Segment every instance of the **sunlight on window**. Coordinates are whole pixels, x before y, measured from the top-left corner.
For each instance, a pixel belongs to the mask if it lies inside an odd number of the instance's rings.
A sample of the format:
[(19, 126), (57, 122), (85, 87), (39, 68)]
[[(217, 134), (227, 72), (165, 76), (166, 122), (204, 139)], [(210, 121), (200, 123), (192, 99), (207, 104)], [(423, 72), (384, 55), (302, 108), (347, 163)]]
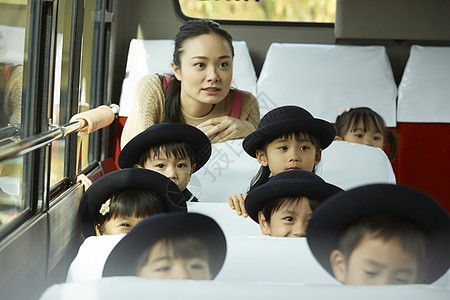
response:
[(334, 23), (335, 19), (336, 0), (251, 0), (245, 1), (233, 0), (229, 1), (223, 0), (179, 0), (182, 13), (188, 17), (195, 18), (207, 18), (219, 20), (265, 21), (290, 22), (305, 22), (328, 23)]

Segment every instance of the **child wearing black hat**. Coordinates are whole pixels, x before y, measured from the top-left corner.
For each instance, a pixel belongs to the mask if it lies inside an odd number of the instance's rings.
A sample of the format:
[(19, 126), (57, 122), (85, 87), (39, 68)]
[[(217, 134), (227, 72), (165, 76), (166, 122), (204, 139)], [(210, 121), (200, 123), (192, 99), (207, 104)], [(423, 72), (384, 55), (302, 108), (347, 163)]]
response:
[(325, 202), (313, 215), (307, 229), (307, 240), (312, 252), (321, 265), (339, 281), (345, 284), (365, 285), (430, 283), (436, 280), (446, 272), (450, 265), (450, 219), (446, 210), (436, 201), (424, 193), (406, 186), (386, 184), (371, 184), (336, 194)]
[(208, 160), (211, 154), (211, 144), (207, 136), (200, 130), (190, 125), (178, 123), (159, 123), (151, 126), (128, 142), (119, 154), (118, 163), (121, 169), (135, 167), (148, 169), (162, 174), (169, 178), (176, 183), (179, 188), (183, 193), (187, 202), (196, 202), (199, 200), (186, 188), (190, 179), (192, 174), (200, 169)]
[[(249, 191), (269, 181), (270, 175), (274, 176), (282, 172), (298, 169), (313, 172), (315, 167), (321, 160), (321, 151), (331, 144), (336, 134), (336, 130), (332, 124), (324, 120), (315, 118), (306, 110), (297, 106), (282, 106), (269, 111), (261, 120), (256, 131), (247, 136), (244, 140), (243, 145), (244, 150), (251, 156), (257, 159), (261, 165), (260, 169), (252, 181), (250, 187)], [(228, 202), (232, 209), (235, 209), (238, 215), (248, 216), (243, 206), (246, 194), (238, 194), (228, 198)]]
[(161, 213), (182, 211), (187, 212), (184, 196), (175, 184), (168, 178), (158, 173), (149, 170), (134, 168), (129, 168), (108, 173), (94, 182), (84, 194), (80, 203), (78, 216), (80, 225), (85, 239), (69, 269), (67, 281), (91, 280), (101, 278), (101, 272), (108, 254), (118, 241), (136, 225), (149, 216)]
[(283, 172), (273, 177), (266, 183), (254, 189), (248, 193), (245, 202), (245, 208), (251, 218), (260, 225), (261, 230), (263, 234), (278, 237), (305, 237), (307, 224), (314, 210), (325, 200), (332, 195), (343, 190), (338, 187), (331, 184), (326, 183), (323, 179), (311, 172), (300, 170), (293, 170), (288, 172)]
[(211, 218), (199, 213), (181, 213), (161, 214), (151, 217), (139, 224), (114, 247), (106, 261), (102, 277), (119, 276), (137, 276), (150, 279), (182, 279), (205, 280), (213, 279), (219, 272), (224, 262), (226, 254), (226, 240), (223, 232), (217, 223)]

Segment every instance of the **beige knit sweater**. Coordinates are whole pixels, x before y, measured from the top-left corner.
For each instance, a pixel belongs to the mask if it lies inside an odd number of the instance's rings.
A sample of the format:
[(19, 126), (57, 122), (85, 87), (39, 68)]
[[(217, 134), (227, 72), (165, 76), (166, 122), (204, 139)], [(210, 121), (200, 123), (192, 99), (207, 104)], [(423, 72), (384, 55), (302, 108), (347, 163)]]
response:
[[(164, 118), (164, 111), (165, 97), (162, 89), (161, 82), (158, 75), (147, 75), (140, 79), (136, 86), (132, 108), (124, 127), (121, 138), (121, 149), (130, 140), (135, 136), (150, 126), (157, 123), (161, 123)], [(205, 121), (212, 118), (231, 115), (233, 93), (230, 89), (230, 92), (223, 101), (215, 105), (212, 111), (207, 115), (200, 117), (193, 117), (188, 115), (182, 110), (182, 114), (185, 121), (188, 125), (196, 126)], [(240, 119), (248, 121), (256, 128), (260, 120), (259, 107), (256, 98), (250, 93), (244, 91), (241, 110)]]

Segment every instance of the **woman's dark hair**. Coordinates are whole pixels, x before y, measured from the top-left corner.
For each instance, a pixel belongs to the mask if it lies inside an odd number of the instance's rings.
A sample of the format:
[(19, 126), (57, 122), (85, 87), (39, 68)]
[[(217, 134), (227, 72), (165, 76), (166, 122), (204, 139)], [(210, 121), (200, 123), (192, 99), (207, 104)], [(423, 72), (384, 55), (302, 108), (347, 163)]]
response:
[[(265, 151), (267, 150), (267, 146), (272, 142), (278, 138), (289, 139), (293, 137), (298, 140), (301, 139), (300, 134), (304, 135), (316, 148), (316, 152), (320, 150), (320, 142), (318, 138), (313, 134), (305, 132), (290, 132), (292, 133), (287, 133), (280, 136), (276, 136), (264, 143), (260, 150)], [(258, 171), (256, 175), (252, 178), (248, 192), (259, 186), (265, 183), (267, 183), (270, 177), (271, 171), (268, 166), (261, 166)], [(315, 172), (315, 168), (311, 172)], [(305, 171), (310, 171), (309, 169)]]
[(150, 159), (158, 158), (162, 152), (166, 154), (167, 157), (171, 156), (177, 159), (184, 159), (188, 158), (190, 160), (191, 166), (195, 163), (195, 155), (194, 151), (191, 146), (185, 143), (181, 142), (175, 142), (171, 143), (168, 143), (157, 145), (151, 147), (140, 156), (138, 163), (141, 167), (144, 167), (147, 160)]
[(132, 216), (137, 217), (145, 217), (169, 211), (166, 205), (157, 194), (146, 189), (135, 188), (133, 189), (128, 189), (114, 194), (110, 197), (109, 212), (103, 215), (99, 213), (95, 220), (95, 226), (103, 226), (105, 222), (111, 219), (121, 217), (128, 217)]
[(362, 120), (364, 126), (363, 130), (366, 131), (369, 127), (371, 121), (375, 125), (377, 130), (385, 137), (388, 143), (389, 147), (388, 157), (392, 160), (396, 156), (398, 145), (397, 137), (393, 131), (389, 130), (386, 126), (383, 118), (377, 113), (371, 109), (367, 107), (358, 107), (356, 108), (352, 108), (347, 111), (345, 111), (336, 118), (336, 122), (335, 124), (336, 128), (337, 136), (343, 138), (346, 133), (350, 131), (355, 131), (358, 123)]
[[(232, 57), (234, 57), (234, 52), (231, 35), (226, 31), (220, 27), (219, 23), (206, 19), (202, 19), (200, 20), (195, 20), (189, 21), (182, 26), (176, 36), (175, 41), (173, 57), (173, 63), (178, 66), (180, 66), (181, 62), (180, 58), (184, 49), (184, 44), (187, 39), (199, 36), (205, 34), (217, 34), (227, 41), (230, 46), (232, 53)], [(181, 82), (177, 80), (172, 74), (170, 82), (167, 84), (167, 88), (164, 92), (165, 94), (165, 111), (164, 122), (177, 123), (184, 123), (184, 119), (181, 112), (180, 103), (180, 96)], [(164, 76), (160, 76), (161, 82), (163, 85)]]
[[(296, 206), (299, 202), (301, 198), (300, 194), (299, 196), (293, 197), (284, 197), (273, 200), (267, 203), (263, 206), (261, 210), (268, 224), (270, 222), (272, 214), (279, 210), (283, 205), (292, 205)], [(314, 212), (315, 210), (322, 202), (317, 200), (308, 198), (308, 201), (312, 211)]]

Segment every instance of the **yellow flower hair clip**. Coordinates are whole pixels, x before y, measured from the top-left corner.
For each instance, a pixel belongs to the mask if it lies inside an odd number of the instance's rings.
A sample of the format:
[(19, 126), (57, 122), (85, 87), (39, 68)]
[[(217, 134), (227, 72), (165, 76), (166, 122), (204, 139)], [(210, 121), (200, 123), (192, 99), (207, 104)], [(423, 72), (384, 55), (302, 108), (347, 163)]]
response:
[(110, 206), (109, 208), (110, 203), (110, 199), (108, 200), (103, 204), (102, 205), (99, 211), (101, 215), (102, 214), (104, 216), (108, 213), (110, 212)]

